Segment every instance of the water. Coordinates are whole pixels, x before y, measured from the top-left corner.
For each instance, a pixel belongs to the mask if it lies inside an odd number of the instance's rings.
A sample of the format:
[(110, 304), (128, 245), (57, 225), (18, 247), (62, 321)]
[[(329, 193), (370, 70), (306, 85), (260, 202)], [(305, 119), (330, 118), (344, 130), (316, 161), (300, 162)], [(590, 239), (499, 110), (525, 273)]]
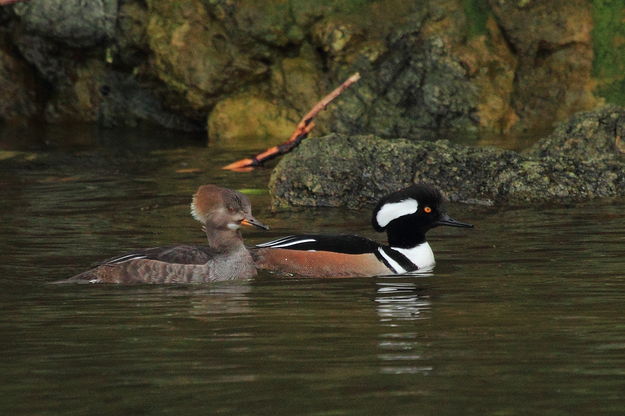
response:
[[(478, 225), (474, 230), (436, 228), (429, 237), (439, 263), (433, 275), (326, 280), (318, 279), (280, 279), (264, 273), (253, 281), (189, 286), (47, 285), (85, 269), (90, 263), (133, 248), (182, 242), (202, 244), (202, 233), (187, 211), (190, 195), (199, 184), (211, 182), (250, 192), (255, 216), (273, 227), (270, 232), (250, 231), (245, 238), (251, 244), (294, 232), (354, 232), (372, 238), (380, 237), (369, 229), (368, 212), (336, 209), (302, 209), (271, 211), (266, 188), (268, 169), (242, 175), (218, 170), (219, 166), (250, 153), (239, 149), (205, 148), (197, 141), (146, 131), (60, 130), (24, 139), (19, 147), (10, 147), (0, 134), (0, 181), (2, 222), (0, 228), (0, 415), (205, 415), (209, 414), (312, 415), (621, 415), (625, 413), (625, 260), (625, 201), (617, 200), (594, 201), (562, 207), (536, 206), (506, 209), (450, 205), (451, 216)], [(63, 134), (72, 134), (72, 145), (59, 145)], [(129, 136), (134, 140), (131, 149), (123, 145)]]

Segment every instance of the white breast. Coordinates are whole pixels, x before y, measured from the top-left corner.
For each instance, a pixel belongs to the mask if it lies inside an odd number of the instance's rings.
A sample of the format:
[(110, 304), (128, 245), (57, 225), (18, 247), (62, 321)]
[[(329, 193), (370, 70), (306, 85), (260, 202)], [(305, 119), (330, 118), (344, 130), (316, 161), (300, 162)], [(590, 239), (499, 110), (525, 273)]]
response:
[(411, 262), (417, 266), (419, 270), (427, 269), (431, 269), (435, 266), (435, 261), (433, 252), (430, 246), (427, 242), (425, 242), (414, 247), (406, 249), (406, 248), (391, 247), (392, 249), (397, 251), (401, 253), (408, 258)]

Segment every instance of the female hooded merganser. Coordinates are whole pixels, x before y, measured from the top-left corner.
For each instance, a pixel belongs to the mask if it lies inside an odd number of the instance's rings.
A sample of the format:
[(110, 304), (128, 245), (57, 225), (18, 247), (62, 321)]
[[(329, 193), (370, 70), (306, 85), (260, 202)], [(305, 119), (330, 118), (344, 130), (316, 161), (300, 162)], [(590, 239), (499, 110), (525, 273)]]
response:
[(253, 226), (264, 229), (269, 229), (253, 217), (249, 200), (245, 195), (232, 190), (211, 185), (205, 185), (199, 187), (193, 198), (191, 205), (191, 215), (202, 224), (208, 240), (208, 247), (183, 245), (142, 249), (106, 260), (94, 268), (68, 279), (62, 282), (115, 283), (183, 283), (219, 281), (255, 277), (256, 271), (253, 260), (243, 241), (239, 228), (243, 225)]
[(348, 277), (399, 274), (409, 272), (431, 270), (435, 264), (433, 253), (425, 237), (427, 231), (439, 225), (458, 227), (473, 227), (472, 225), (457, 221), (449, 217), (441, 207), (443, 200), (441, 193), (434, 187), (422, 184), (416, 184), (389, 195), (382, 199), (373, 210), (372, 223), (374, 229), (379, 232), (386, 231), (389, 245), (383, 245), (369, 239), (354, 235), (294, 235), (257, 245), (252, 251), (258, 268), (303, 276), (318, 277)]

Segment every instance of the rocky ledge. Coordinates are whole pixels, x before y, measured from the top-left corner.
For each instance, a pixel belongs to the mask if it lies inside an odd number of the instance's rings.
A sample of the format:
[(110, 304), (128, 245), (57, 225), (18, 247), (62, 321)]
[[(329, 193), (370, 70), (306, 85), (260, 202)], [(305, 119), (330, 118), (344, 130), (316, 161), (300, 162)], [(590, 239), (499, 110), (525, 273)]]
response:
[(26, 125), (32, 121), (54, 123), (95, 123), (105, 126), (153, 125), (188, 131), (207, 130), (211, 141), (245, 141), (289, 136), (293, 125), (320, 98), (354, 72), (361, 72), (362, 80), (341, 97), (340, 106), (319, 116), (318, 133), (371, 134), (386, 138), (435, 139), (444, 131), (477, 136), (481, 132), (516, 134), (527, 130), (548, 129), (579, 111), (593, 110), (605, 102), (625, 106), (625, 9), (622, 1), (554, 0), (422, 0), (318, 0), (179, 0), (36, 0), (0, 6), (0, 123)]
[(270, 182), (270, 191), (275, 205), (320, 206), (345, 206), (354, 208), (373, 203), (385, 194), (415, 182), (426, 182), (438, 186), (451, 201), (490, 205), (574, 201), (605, 197), (625, 196), (625, 144), (620, 142), (625, 132), (625, 108), (609, 106), (597, 111), (580, 113), (559, 127), (549, 136), (538, 141), (530, 148), (522, 152), (485, 147), (472, 147), (452, 143), (446, 140), (416, 142), (399, 139), (388, 140), (373, 136), (350, 136), (335, 134), (307, 140), (295, 151), (282, 159), (273, 171)]

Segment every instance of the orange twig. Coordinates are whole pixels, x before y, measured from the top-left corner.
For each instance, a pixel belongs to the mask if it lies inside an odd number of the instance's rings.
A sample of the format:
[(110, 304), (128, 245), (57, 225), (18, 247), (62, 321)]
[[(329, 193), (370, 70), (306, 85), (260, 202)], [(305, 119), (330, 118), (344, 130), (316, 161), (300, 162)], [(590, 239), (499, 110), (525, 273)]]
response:
[(337, 97), (350, 86), (360, 79), (360, 73), (355, 73), (334, 90), (317, 103), (302, 119), (298, 124), (295, 130), (287, 141), (279, 145), (270, 148), (258, 154), (251, 158), (242, 159), (223, 167), (222, 169), (244, 172), (253, 170), (257, 166), (261, 165), (262, 163), (279, 155), (287, 153), (299, 144), (309, 133), (314, 128), (315, 124), (313, 120), (316, 115), (325, 108)]
[(28, 1), (26, 0), (0, 0), (0, 5), (6, 5), (14, 3), (24, 1)]

